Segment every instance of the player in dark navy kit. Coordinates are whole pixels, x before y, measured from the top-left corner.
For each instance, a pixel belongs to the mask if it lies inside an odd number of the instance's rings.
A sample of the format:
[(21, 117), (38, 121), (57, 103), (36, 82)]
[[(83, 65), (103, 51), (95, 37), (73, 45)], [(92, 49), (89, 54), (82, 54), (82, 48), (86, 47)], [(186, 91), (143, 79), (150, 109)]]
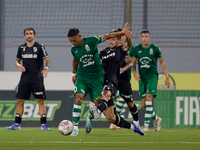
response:
[[(99, 102), (98, 109), (104, 114), (106, 118), (109, 123), (113, 123), (118, 126), (129, 129), (131, 129), (135, 132), (140, 134), (141, 135), (145, 135), (140, 128), (137, 127), (134, 123), (130, 123), (124, 120), (123, 118), (116, 114), (116, 112), (114, 108), (113, 97), (116, 93), (118, 89), (118, 82), (120, 74), (120, 67), (122, 64), (124, 60), (128, 50), (129, 50), (132, 44), (131, 35), (132, 32), (128, 31), (130, 30), (130, 25), (127, 23), (122, 31), (126, 33), (125, 34), (127, 42), (123, 45), (120, 46), (122, 38), (120, 37), (116, 38), (112, 38), (108, 40), (109, 47), (106, 48), (100, 52), (100, 57), (102, 60), (102, 65), (104, 69), (105, 72), (104, 77), (104, 82), (102, 94), (100, 100), (100, 104)], [(86, 132), (90, 132), (92, 127), (90, 126), (88, 119), (86, 122)], [(116, 31), (111, 31), (114, 32), (118, 32), (118, 30), (114, 30)]]
[[(50, 68), (50, 60), (44, 46), (43, 45), (39, 43), (34, 41), (35, 35), (35, 30), (31, 27), (27, 27), (24, 31), (24, 37), (27, 41), (23, 45), (19, 46), (17, 56), (15, 63), (16, 66), (20, 72), (22, 72), (21, 78), (17, 89), (17, 93), (16, 95), (17, 101), (16, 112), (15, 123), (11, 126), (6, 127), (6, 129), (11, 130), (20, 130), (21, 128), (21, 121), (24, 109), (24, 104), (25, 100), (29, 100), (30, 98), (31, 93), (33, 94), (36, 99), (39, 106), (39, 110), (41, 125), (41, 130), (49, 130), (51, 129), (47, 127), (46, 122), (46, 107), (44, 101), (46, 97), (45, 92), (43, 77), (47, 77), (49, 66)], [(43, 60), (45, 60), (46, 64), (45, 69), (43, 66)], [(23, 64), (19, 64), (22, 59)]]
[[(128, 53), (127, 53), (121, 67), (120, 68), (120, 74), (118, 82), (118, 90), (119, 90), (115, 96), (118, 95), (117, 98), (116, 109), (116, 113), (120, 116), (121, 116), (121, 112), (124, 105), (126, 103), (129, 108), (129, 109), (134, 121), (134, 124), (139, 128), (140, 128), (138, 116), (138, 112), (137, 107), (134, 103), (133, 100), (134, 100), (133, 96), (132, 91), (130, 80), (130, 73), (132, 72), (128, 72), (131, 67), (133, 66), (132, 59)], [(112, 130), (118, 130), (121, 128), (117, 126), (116, 125), (111, 123), (110, 128)], [(118, 28), (118, 32), (122, 31), (122, 29), (120, 28)], [(122, 40), (122, 45), (124, 44), (124, 40)]]

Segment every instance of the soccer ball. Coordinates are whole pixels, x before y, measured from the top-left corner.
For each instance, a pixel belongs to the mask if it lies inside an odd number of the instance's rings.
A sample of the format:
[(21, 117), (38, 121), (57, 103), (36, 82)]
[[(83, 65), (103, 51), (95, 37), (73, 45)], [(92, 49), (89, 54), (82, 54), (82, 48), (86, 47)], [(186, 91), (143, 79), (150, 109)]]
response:
[(63, 135), (70, 135), (72, 133), (73, 129), (73, 125), (71, 121), (67, 120), (64, 120), (60, 122), (58, 126), (58, 128), (59, 132)]

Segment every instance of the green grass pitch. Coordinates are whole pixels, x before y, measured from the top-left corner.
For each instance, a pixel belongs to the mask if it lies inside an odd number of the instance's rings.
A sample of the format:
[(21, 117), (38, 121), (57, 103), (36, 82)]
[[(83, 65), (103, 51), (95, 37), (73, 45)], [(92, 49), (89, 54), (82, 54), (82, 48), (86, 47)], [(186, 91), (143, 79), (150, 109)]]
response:
[(3, 126), (0, 129), (0, 150), (62, 150), (200, 150), (200, 129), (161, 129), (161, 132), (156, 132), (152, 129), (148, 132), (146, 132), (146, 136), (141, 136), (137, 134), (130, 130), (125, 129), (121, 129), (118, 131), (109, 130), (108, 128), (93, 128), (90, 134), (86, 134), (84, 128), (79, 128), (79, 135), (75, 137), (69, 136), (64, 136), (60, 134), (56, 128), (54, 128), (50, 131), (41, 131), (39, 127), (38, 128), (24, 127), (20, 130), (12, 130), (14, 131), (6, 130)]

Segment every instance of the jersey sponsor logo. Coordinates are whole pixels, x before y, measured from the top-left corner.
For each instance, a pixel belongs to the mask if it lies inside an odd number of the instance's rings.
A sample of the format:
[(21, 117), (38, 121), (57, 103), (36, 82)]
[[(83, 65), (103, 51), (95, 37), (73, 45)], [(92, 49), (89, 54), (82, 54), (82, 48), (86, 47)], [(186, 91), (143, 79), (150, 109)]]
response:
[(87, 43), (85, 46), (85, 48), (87, 52), (91, 51)]
[(138, 51), (138, 53), (141, 53), (143, 51)]
[(88, 63), (83, 65), (83, 67), (89, 66), (90, 65), (94, 65), (94, 61), (90, 62), (88, 62)]
[(152, 61), (151, 58), (147, 57), (143, 57), (139, 60), (141, 63), (140, 69), (141, 68), (150, 68), (149, 62)]
[(149, 52), (151, 56), (152, 54), (153, 56), (153, 49), (151, 47)]
[(28, 58), (32, 58), (36, 59), (37, 58), (37, 54), (22, 54), (22, 58), (25, 58), (23, 59)]
[(80, 59), (81, 63), (82, 62), (86, 59), (91, 58), (94, 56), (91, 54), (85, 54), (87, 55), (83, 55)]
[(33, 47), (33, 51), (36, 52), (37, 52), (37, 47)]
[(75, 55), (77, 52), (79, 51), (75, 51)]
[[(91, 54), (85, 54), (87, 55), (83, 55), (80, 59), (80, 62), (84, 63), (83, 67), (90, 66), (90, 65), (94, 65), (94, 63), (95, 63), (93, 59), (93, 55)], [(93, 61), (92, 62), (92, 60), (93, 60)]]
[(90, 57), (88, 58), (86, 58), (81, 62), (86, 63), (87, 63), (93, 59)]
[(114, 57), (115, 56), (115, 52), (114, 52), (112, 53), (111, 53), (105, 56), (102, 56), (102, 60), (105, 59), (109, 58), (110, 57)]

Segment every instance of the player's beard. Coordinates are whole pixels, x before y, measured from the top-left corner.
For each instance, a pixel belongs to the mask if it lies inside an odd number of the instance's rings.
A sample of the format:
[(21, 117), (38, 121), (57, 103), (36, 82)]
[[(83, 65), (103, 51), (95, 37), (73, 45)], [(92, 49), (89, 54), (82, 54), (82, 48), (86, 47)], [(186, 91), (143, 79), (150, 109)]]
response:
[(31, 43), (33, 40), (33, 38), (27, 38), (26, 41)]

